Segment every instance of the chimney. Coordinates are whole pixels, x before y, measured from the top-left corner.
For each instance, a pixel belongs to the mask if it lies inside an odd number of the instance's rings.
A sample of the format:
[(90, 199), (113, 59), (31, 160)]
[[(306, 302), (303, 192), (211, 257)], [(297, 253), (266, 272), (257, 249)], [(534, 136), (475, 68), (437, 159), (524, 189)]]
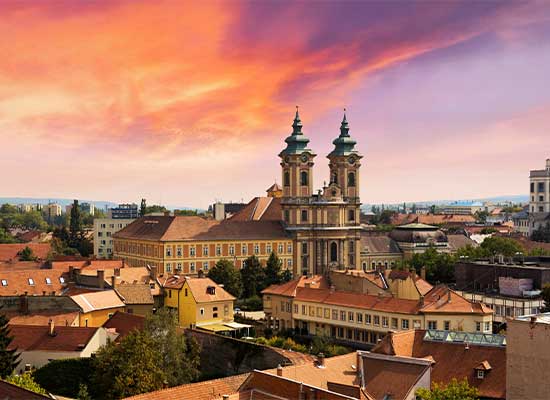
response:
[(53, 337), (56, 336), (55, 327), (54, 323), (52, 319), (49, 319), (48, 323), (49, 331), (49, 336)]
[(157, 266), (154, 265), (150, 267), (150, 276), (153, 280), (157, 280), (158, 270)]
[(420, 271), (421, 277), (424, 280), (426, 280), (426, 267), (424, 266), (422, 266)]
[(451, 301), (451, 291), (448, 287), (447, 289), (447, 302), (450, 303)]
[(104, 270), (97, 270), (97, 282), (99, 289), (104, 289), (104, 283), (105, 285), (104, 278)]
[(119, 277), (120, 275), (120, 268), (114, 268), (114, 276)]
[(424, 297), (422, 294), (420, 297), (420, 306), (423, 307), (424, 305)]
[(111, 275), (111, 285), (112, 289), (115, 289), (116, 288), (116, 284), (117, 276), (113, 275), (112, 277)]
[(305, 282), (304, 286), (306, 287), (304, 288), (311, 288), (311, 282)]
[(325, 356), (322, 352), (318, 354), (318, 365), (320, 368), (324, 368), (325, 366)]
[(281, 365), (279, 364), (277, 367), (277, 376), (282, 377), (283, 375), (283, 369)]
[(549, 171), (550, 171), (550, 158), (546, 159), (546, 170)]
[(199, 269), (198, 274), (198, 278), (204, 278), (204, 273), (202, 269)]
[(26, 292), (25, 294), (20, 295), (19, 310), (20, 313), (23, 314), (28, 314), (29, 311), (28, 306), (28, 300)]

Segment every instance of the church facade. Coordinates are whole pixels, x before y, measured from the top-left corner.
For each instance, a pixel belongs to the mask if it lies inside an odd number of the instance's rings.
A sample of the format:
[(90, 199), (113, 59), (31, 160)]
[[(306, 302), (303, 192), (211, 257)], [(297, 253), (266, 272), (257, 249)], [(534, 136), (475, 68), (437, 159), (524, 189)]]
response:
[(322, 274), (334, 269), (338, 270), (347, 268), (360, 269), (360, 241), (361, 237), (359, 176), (362, 156), (355, 150), (356, 141), (352, 139), (349, 133), (349, 126), (345, 113), (341, 124), (339, 136), (333, 141), (334, 147), (333, 151), (327, 155), (330, 173), (328, 183), (315, 193), (313, 189), (313, 176), (316, 154), (308, 147), (309, 140), (302, 131), (302, 123), (297, 109), (293, 125), (292, 134), (286, 138), (286, 148), (280, 152), (283, 194), (281, 199), (282, 219), (286, 230), (295, 242), (294, 271), (295, 275)]

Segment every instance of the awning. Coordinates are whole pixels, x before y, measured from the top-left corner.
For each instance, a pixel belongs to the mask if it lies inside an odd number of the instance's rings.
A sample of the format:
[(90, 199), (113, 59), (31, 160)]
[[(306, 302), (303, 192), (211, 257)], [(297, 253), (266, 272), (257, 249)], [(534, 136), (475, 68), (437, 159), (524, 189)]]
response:
[(234, 331), (235, 329), (224, 325), (222, 324), (209, 324), (211, 325), (207, 325), (197, 326), (197, 329), (200, 329), (215, 332), (230, 331)]
[(225, 323), (224, 325), (232, 328), (235, 329), (251, 328), (252, 326), (253, 325), (244, 324), (236, 322), (228, 322), (230, 323)]

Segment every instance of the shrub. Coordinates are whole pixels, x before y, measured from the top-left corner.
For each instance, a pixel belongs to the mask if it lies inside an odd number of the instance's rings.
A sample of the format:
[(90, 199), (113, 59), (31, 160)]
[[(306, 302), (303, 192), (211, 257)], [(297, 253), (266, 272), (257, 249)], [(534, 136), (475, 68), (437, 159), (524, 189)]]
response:
[(47, 364), (35, 371), (33, 375), (37, 383), (48, 391), (55, 394), (74, 398), (78, 395), (81, 385), (85, 385), (91, 389), (91, 376), (93, 372), (92, 359), (88, 358), (76, 358), (74, 359), (69, 359), (53, 360)]

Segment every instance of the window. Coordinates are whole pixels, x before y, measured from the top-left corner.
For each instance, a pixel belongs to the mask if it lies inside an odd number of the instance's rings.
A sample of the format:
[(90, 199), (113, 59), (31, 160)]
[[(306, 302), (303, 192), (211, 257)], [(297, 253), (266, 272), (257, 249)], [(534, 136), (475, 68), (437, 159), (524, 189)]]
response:
[(278, 252), (280, 254), (282, 254), (284, 250), (283, 244), (279, 244), (278, 247), (277, 253)]
[(167, 263), (165, 264), (166, 266), (166, 270), (167, 272), (171, 272), (171, 263)]
[(323, 316), (323, 311), (322, 307), (317, 307), (317, 311), (316, 309), (317, 313), (316, 315), (319, 319), (320, 318)]
[(391, 325), (392, 329), (398, 329), (398, 319), (396, 318), (392, 318), (391, 321)]
[(34, 280), (32, 278), (28, 278), (28, 281), (29, 285), (34, 285)]
[(315, 307), (313, 306), (309, 306), (309, 316), (315, 316)]
[(232, 243), (229, 247), (229, 253), (230, 255), (234, 255), (235, 253), (235, 247)]
[(292, 259), (289, 258), (287, 261), (287, 267), (290, 268), (292, 267)]
[(258, 255), (260, 252), (260, 248), (259, 244), (254, 244), (254, 254)]
[(196, 263), (192, 262), (190, 264), (190, 272), (195, 272), (195, 264)]
[(539, 206), (538, 209), (539, 212), (543, 212), (544, 211), (544, 207), (543, 206)]
[(477, 378), (480, 379), (484, 379), (485, 371), (481, 370), (477, 370)]
[(201, 316), (204, 315), (205, 311), (204, 308), (200, 308), (200, 314)]
[(217, 318), (218, 317), (218, 313), (213, 313), (213, 318)]
[(355, 187), (356, 183), (355, 177), (355, 173), (353, 172), (349, 172), (348, 175), (348, 186), (351, 187)]
[(530, 187), (530, 191), (531, 193), (535, 192), (534, 186), (534, 182), (531, 182)]
[(101, 228), (105, 229), (106, 228), (106, 224), (101, 224)]
[(207, 261), (203, 262), (203, 269), (204, 271), (208, 271), (209, 267), (209, 263), (210, 262)]
[(65, 281), (64, 277), (59, 277), (60, 284), (61, 282), (62, 284), (66, 282)]
[(302, 254), (307, 255), (308, 253), (308, 244), (307, 242), (303, 242), (302, 245)]
[(449, 331), (450, 329), (450, 321), (444, 321), (444, 329), (445, 331)]
[(538, 182), (538, 190), (536, 190), (540, 193), (545, 191), (545, 183), (543, 182)]
[(170, 246), (167, 246), (166, 249), (166, 255), (167, 257), (171, 257), (172, 254), (172, 250)]
[(338, 247), (336, 242), (332, 242), (330, 246), (330, 261), (333, 262), (337, 262), (338, 260)]
[(302, 305), (302, 315), (306, 315), (306, 306), (304, 305)]
[(476, 322), (476, 331), (479, 331), (477, 332), (481, 331), (481, 324), (480, 322)]
[(288, 171), (285, 171), (283, 180), (284, 182), (284, 186), (290, 186), (290, 175)]
[(111, 232), (106, 232), (106, 236), (109, 237), (111, 237), (112, 232), (111, 234)]
[(182, 263), (180, 262), (179, 264), (178, 262), (176, 268), (178, 272), (181, 272), (182, 270)]
[(301, 171), (300, 176), (300, 182), (301, 186), (308, 186), (308, 172), (306, 171)]
[(1, 282), (2, 286), (6, 286), (8, 285), (8, 281), (6, 279), (2, 279)]
[(338, 320), (338, 310), (332, 310), (332, 319), (334, 320)]
[(172, 296), (172, 290), (168, 290), (168, 297), (171, 298)]
[(216, 247), (216, 255), (219, 256), (221, 255), (221, 247), (222, 246), (218, 245)]
[(352, 221), (351, 222), (355, 221), (355, 210), (348, 210), (348, 221)]
[(301, 221), (303, 222), (307, 222), (308, 220), (308, 211), (306, 210), (302, 210), (301, 213)]
[(98, 232), (98, 237), (102, 237), (103, 236), (103, 232), (99, 231), (101, 232)]
[(371, 315), (369, 314), (365, 314), (365, 323), (369, 325), (371, 324)]
[(437, 321), (428, 321), (428, 329), (431, 330), (437, 330)]
[(288, 244), (287, 247), (287, 253), (291, 254), (292, 252), (292, 244)]
[(48, 276), (47, 278), (46, 276), (45, 281), (47, 285), (51, 285), (52, 283), (50, 278)]
[(353, 322), (354, 320), (354, 313), (352, 312), (348, 312), (348, 318), (349, 322)]
[(190, 249), (190, 256), (193, 257), (196, 255), (196, 250), (195, 246), (191, 246)]
[(106, 245), (106, 241), (105, 240), (101, 240), (101, 244), (104, 245)]
[(294, 313), (297, 314), (298, 314), (298, 305), (296, 304), (294, 304)]
[(229, 312), (229, 307), (228, 305), (224, 305), (224, 316), (228, 316)]
[(178, 246), (176, 251), (177, 257), (181, 257), (182, 255), (182, 250), (181, 246)]
[(342, 321), (346, 321), (346, 312), (344, 311), (340, 311), (340, 320)]
[(413, 320), (413, 328), (416, 329), (420, 329), (421, 327), (421, 321), (419, 320)]
[(485, 323), (484, 321), (484, 328), (485, 332), (491, 332), (491, 329), (490, 322), (486, 321)]
[(330, 319), (330, 309), (328, 308), (324, 308), (324, 318), (326, 319)]
[(380, 317), (376, 315), (374, 317), (374, 325), (379, 326), (380, 324)]
[(402, 322), (401, 326), (403, 330), (408, 330), (409, 328), (409, 320), (407, 319), (403, 319)]
[(363, 314), (361, 313), (357, 313), (356, 317), (357, 323), (361, 323), (362, 325), (363, 321)]
[(247, 245), (245, 244), (246, 245), (242, 245), (242, 247), (241, 251), (243, 255), (246, 255), (247, 253)]
[(204, 245), (203, 248), (203, 254), (204, 256), (208, 256), (209, 254), (209, 247), (208, 245)]
[(284, 210), (284, 221), (288, 223), (290, 222), (290, 215), (289, 210)]
[(383, 315), (382, 320), (382, 326), (387, 328), (388, 326), (388, 317), (384, 317)]

